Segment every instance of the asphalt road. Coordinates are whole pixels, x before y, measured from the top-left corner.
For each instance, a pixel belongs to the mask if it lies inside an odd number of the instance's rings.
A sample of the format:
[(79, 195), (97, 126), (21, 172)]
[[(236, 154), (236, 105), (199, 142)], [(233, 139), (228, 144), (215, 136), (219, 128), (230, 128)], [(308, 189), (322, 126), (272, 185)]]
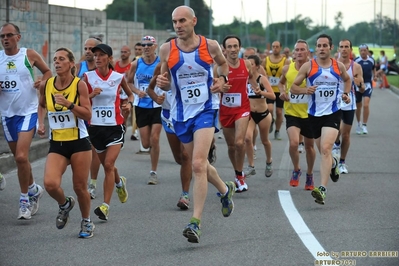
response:
[[(399, 195), (398, 191), (399, 165), (399, 119), (399, 97), (388, 90), (375, 90), (371, 102), (371, 114), (368, 125), (369, 135), (356, 135), (353, 127), (351, 147), (347, 159), (349, 174), (343, 175), (337, 183), (329, 182), (325, 206), (316, 204), (309, 192), (304, 190), (304, 174), (297, 188), (289, 187), (289, 180), (292, 169), (288, 153), (287, 135), (282, 131), (282, 141), (272, 140), (274, 172), (271, 178), (264, 177), (265, 156), (259, 141), (256, 164), (257, 174), (247, 179), (250, 191), (234, 195), (235, 211), (228, 219), (221, 215), (221, 206), (214, 187), (210, 185), (202, 222), (202, 236), (199, 244), (190, 244), (181, 234), (193, 211), (180, 211), (176, 206), (180, 191), (179, 167), (173, 160), (164, 133), (161, 140), (161, 153), (158, 170), (159, 184), (151, 187), (146, 184), (150, 168), (149, 156), (136, 154), (139, 149), (139, 143), (128, 140), (117, 161), (119, 172), (127, 177), (129, 196), (127, 203), (121, 204), (114, 192), (108, 222), (102, 222), (93, 213), (94, 208), (102, 202), (102, 186), (103, 174), (100, 170), (98, 197), (92, 201), (92, 218), (97, 226), (92, 239), (79, 239), (80, 215), (78, 204), (73, 211), (68, 225), (62, 230), (55, 229), (55, 220), (58, 210), (56, 202), (47, 194), (42, 197), (38, 213), (29, 221), (17, 221), (19, 187), (15, 170), (6, 173), (7, 187), (0, 194), (0, 265), (194, 265), (315, 265), (315, 260), (331, 260), (335, 253), (348, 255), (339, 262), (343, 265), (399, 265)], [(234, 172), (227, 156), (227, 148), (224, 139), (217, 139), (217, 160), (215, 165), (223, 180), (232, 180)], [(40, 159), (32, 164), (33, 173), (38, 183), (42, 185), (45, 159)], [(71, 182), (71, 173), (69, 169), (64, 176), (62, 185), (68, 195), (74, 195)], [(375, 253), (375, 255), (390, 255), (394, 257), (371, 257), (370, 251), (394, 251), (394, 253)], [(315, 185), (320, 185), (318, 156), (315, 168)], [(302, 169), (306, 169), (304, 153), (301, 157)]]

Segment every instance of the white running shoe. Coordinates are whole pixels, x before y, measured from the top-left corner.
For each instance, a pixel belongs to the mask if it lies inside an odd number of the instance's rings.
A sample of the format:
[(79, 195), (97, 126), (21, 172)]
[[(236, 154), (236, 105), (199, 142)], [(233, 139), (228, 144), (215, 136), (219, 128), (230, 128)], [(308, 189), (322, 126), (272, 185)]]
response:
[(0, 173), (0, 190), (4, 190), (6, 186), (6, 180), (4, 176)]
[(340, 147), (341, 146), (334, 143), (333, 145), (332, 154), (336, 156), (336, 157), (340, 157), (340, 151), (341, 153)]
[(304, 153), (304, 144), (303, 143), (299, 143), (298, 148), (298, 152), (300, 153)]
[(89, 184), (88, 189), (88, 191), (90, 195), (91, 199), (95, 199), (96, 197), (96, 186), (93, 185), (95, 184)]
[(363, 125), (362, 128), (362, 133), (364, 134), (368, 134), (367, 126)]
[(236, 188), (236, 192), (241, 193), (239, 192), (244, 192), (248, 190), (248, 186), (245, 181), (245, 177), (238, 179), (236, 176), (235, 180)]
[(245, 170), (244, 172), (246, 177), (248, 177), (252, 175), (256, 175), (256, 171), (254, 166), (248, 166)]
[(356, 130), (356, 134), (359, 135), (363, 134), (363, 132), (361, 124), (358, 124)]
[(22, 220), (27, 220), (31, 219), (31, 213), (29, 201), (24, 200), (20, 200), (19, 207), (19, 214), (17, 218), (17, 219)]
[(339, 163), (339, 170), (340, 174), (348, 174), (348, 170), (347, 169), (346, 164), (342, 163)]
[(39, 200), (42, 196), (44, 193), (44, 189), (39, 185), (37, 185), (37, 189), (38, 189), (35, 195), (29, 196), (29, 200), (30, 206), (31, 215), (35, 215), (37, 212), (39, 208)]

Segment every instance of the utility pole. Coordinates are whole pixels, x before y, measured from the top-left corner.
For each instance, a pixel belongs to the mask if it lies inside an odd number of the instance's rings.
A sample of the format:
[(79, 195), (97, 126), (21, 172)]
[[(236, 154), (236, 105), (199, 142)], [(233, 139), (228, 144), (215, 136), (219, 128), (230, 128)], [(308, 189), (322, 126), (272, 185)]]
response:
[(285, 29), (285, 42), (284, 46), (285, 46), (289, 45), (287, 44), (288, 40), (287, 41), (288, 27), (288, 0), (286, 0), (286, 14)]
[(6, 0), (6, 22), (8, 23), (10, 19), (9, 20), (10, 6), (10, 0)]
[(382, 0), (381, 0), (380, 5), (380, 19), (379, 23), (380, 27), (379, 32), (379, 43), (381, 47), (382, 43)]
[(184, 3), (185, 6), (190, 6), (190, 0), (185, 0)]
[(212, 19), (213, 13), (212, 4), (212, 0), (210, 0), (210, 4), (209, 17), (209, 38), (212, 39), (213, 37), (213, 17)]
[(134, 0), (134, 22), (137, 22), (137, 0)]

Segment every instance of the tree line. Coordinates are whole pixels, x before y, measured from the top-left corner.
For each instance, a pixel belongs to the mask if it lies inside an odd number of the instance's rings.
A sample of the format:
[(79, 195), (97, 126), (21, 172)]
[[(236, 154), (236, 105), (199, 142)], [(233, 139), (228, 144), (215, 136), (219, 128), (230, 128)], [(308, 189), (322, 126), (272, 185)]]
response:
[[(204, 1), (190, 1), (190, 6), (195, 10), (198, 21), (196, 28), (196, 33), (218, 40), (220, 43), (227, 34), (235, 34), (241, 37), (243, 47), (252, 46), (264, 50), (267, 44), (279, 39), (283, 46), (293, 47), (297, 39), (304, 39), (311, 43), (315, 42), (316, 36), (321, 33), (327, 33), (336, 41), (343, 39), (350, 39), (354, 46), (363, 43), (382, 45), (387, 45), (399, 47), (399, 23), (391, 18), (377, 14), (376, 19), (369, 22), (360, 22), (346, 29), (342, 26), (343, 16), (342, 12), (338, 12), (334, 18), (335, 23), (334, 27), (314, 25), (314, 21), (310, 18), (299, 15), (287, 22), (273, 23), (264, 28), (259, 20), (247, 23), (241, 22), (239, 18), (235, 18), (231, 24), (215, 26), (212, 27), (212, 36), (210, 36), (210, 9)], [(159, 2), (159, 0), (137, 0), (137, 22), (143, 22), (146, 29), (169, 30), (173, 30), (171, 19), (171, 14), (175, 7), (183, 4), (184, 0), (172, 0)], [(134, 0), (115, 0), (107, 6), (105, 10), (108, 19), (134, 21), (135, 7)]]

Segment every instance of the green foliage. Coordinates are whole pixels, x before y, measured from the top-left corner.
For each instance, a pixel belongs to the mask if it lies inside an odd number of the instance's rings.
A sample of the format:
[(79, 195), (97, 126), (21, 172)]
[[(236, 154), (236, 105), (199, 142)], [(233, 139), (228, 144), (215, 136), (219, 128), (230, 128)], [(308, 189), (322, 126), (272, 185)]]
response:
[[(394, 35), (395, 21), (389, 17), (378, 15), (375, 21), (358, 23), (345, 30), (342, 25), (343, 18), (343, 13), (339, 12), (334, 16), (335, 26), (331, 28), (314, 24), (311, 18), (298, 15), (293, 19), (287, 22), (269, 24), (266, 30), (258, 20), (246, 23), (235, 17), (232, 23), (228, 25), (213, 26), (213, 34), (212, 38), (221, 42), (226, 35), (233, 34), (240, 36), (242, 40), (243, 47), (250, 46), (254, 46), (262, 50), (269, 44), (276, 40), (281, 41), (282, 45), (292, 48), (298, 38), (308, 40), (310, 47), (314, 46), (316, 37), (323, 32), (331, 35), (336, 47), (338, 44), (339, 40), (346, 38), (351, 40), (354, 45), (362, 43), (374, 43), (386, 45), (399, 46), (399, 29), (397, 20), (396, 22), (396, 35)], [(173, 30), (173, 25), (171, 21), (171, 13), (176, 7), (184, 4), (184, 0), (170, 0), (166, 1), (152, 0), (137, 0), (138, 11), (137, 14), (137, 20), (145, 23), (145, 28), (163, 30)], [(134, 21), (134, 0), (113, 0), (113, 2), (106, 7), (107, 19)], [(209, 34), (210, 10), (203, 0), (190, 0), (190, 6), (195, 10), (198, 21), (196, 28), (196, 33), (208, 36)]]

